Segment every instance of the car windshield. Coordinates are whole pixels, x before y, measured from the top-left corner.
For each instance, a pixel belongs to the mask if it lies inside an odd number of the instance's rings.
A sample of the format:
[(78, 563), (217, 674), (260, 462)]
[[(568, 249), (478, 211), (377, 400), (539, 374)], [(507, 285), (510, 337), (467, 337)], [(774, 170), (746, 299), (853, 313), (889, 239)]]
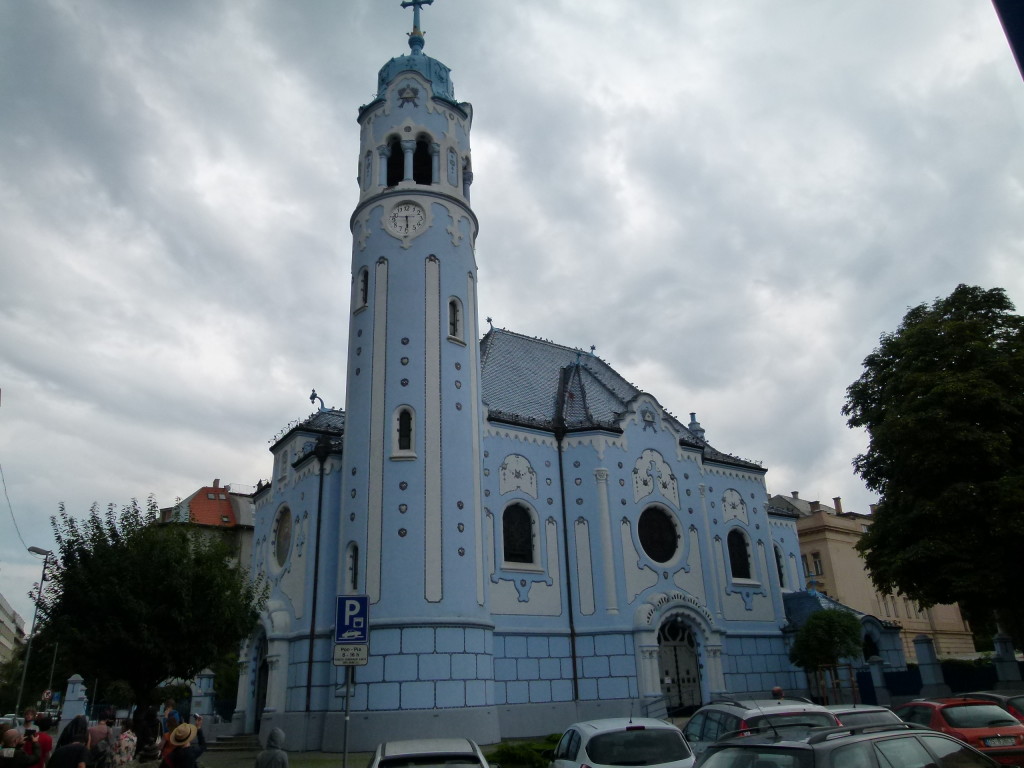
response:
[(1015, 696), (1007, 700), (1007, 705), (1011, 706), (1019, 712), (1024, 712), (1024, 696)]
[(612, 732), (596, 735), (586, 744), (586, 752), (592, 762), (604, 765), (617, 766), (647, 766), (684, 760), (690, 757), (691, 753), (680, 733), (674, 730), (664, 729), (643, 729)]
[(982, 728), (1014, 724), (1018, 724), (1017, 720), (998, 705), (955, 705), (942, 708), (942, 714), (949, 724), (955, 727), (966, 728)]
[(712, 747), (704, 756), (701, 768), (812, 768), (812, 754), (810, 750), (802, 749), (768, 748), (731, 746)]

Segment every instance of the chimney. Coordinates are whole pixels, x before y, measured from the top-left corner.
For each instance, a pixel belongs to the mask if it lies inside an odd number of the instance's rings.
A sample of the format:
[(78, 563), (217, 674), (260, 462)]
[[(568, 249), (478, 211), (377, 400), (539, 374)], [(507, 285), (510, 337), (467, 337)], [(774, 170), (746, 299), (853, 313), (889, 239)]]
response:
[(841, 497), (833, 497), (833, 504), (835, 511), (838, 516), (843, 514), (841, 499)]
[(810, 506), (810, 510), (813, 514), (820, 511), (820, 501), (817, 500), (809, 502)]
[(877, 509), (878, 504), (870, 504), (869, 506), (870, 512), (873, 516), (874, 515)]
[(213, 488), (219, 488), (220, 486), (220, 479), (218, 478), (213, 480)]
[(798, 491), (791, 491), (792, 497), (794, 499), (799, 499), (799, 495)]

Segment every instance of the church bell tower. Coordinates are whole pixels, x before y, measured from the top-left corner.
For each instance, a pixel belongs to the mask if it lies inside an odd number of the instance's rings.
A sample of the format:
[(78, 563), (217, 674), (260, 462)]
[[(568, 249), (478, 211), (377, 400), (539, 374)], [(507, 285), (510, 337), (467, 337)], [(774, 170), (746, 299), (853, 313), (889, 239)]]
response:
[[(494, 717), (482, 712), (494, 704), (488, 690), (492, 628), (487, 611), (481, 524), (481, 410), (475, 247), (478, 224), (468, 198), (472, 177), (470, 154), (471, 104), (456, 101), (448, 67), (423, 53), (424, 35), (420, 28), (420, 7), (434, 0), (410, 0), (414, 15), (408, 53), (389, 60), (379, 72), (376, 97), (358, 111), (361, 136), (358, 163), (359, 202), (350, 220), (353, 243), (350, 329), (348, 355), (339, 592), (368, 594), (370, 605), (370, 658), (386, 652), (389, 668), (406, 670), (390, 679), (385, 669), (378, 681), (367, 671), (366, 709), (383, 711), (429, 710), (448, 709), (463, 722), (476, 711), (493, 726)], [(465, 660), (474, 655), (472, 671)]]

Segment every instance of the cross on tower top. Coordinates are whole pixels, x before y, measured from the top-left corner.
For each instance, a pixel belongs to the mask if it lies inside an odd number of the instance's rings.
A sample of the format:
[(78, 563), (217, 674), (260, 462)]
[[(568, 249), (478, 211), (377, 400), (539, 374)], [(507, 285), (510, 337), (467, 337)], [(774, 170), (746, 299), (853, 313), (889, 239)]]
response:
[(431, 5), (435, 0), (404, 0), (400, 3), (402, 8), (406, 8), (412, 6), (414, 10), (413, 29), (409, 36), (409, 44), (414, 53), (418, 53), (422, 50), (424, 42), (423, 33), (420, 28), (420, 8), (424, 5)]

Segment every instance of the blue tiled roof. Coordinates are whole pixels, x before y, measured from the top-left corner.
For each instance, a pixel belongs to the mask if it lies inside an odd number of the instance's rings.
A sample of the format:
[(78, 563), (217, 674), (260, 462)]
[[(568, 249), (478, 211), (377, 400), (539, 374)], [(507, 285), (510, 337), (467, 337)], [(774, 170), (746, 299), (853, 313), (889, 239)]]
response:
[[(525, 336), (502, 329), (492, 328), (481, 341), (482, 396), (491, 419), (549, 430), (619, 429), (619, 421), (631, 402), (643, 393), (597, 356), (549, 341)], [(684, 443), (701, 450), (706, 460), (761, 469), (758, 465), (718, 451), (669, 414), (665, 413)]]

